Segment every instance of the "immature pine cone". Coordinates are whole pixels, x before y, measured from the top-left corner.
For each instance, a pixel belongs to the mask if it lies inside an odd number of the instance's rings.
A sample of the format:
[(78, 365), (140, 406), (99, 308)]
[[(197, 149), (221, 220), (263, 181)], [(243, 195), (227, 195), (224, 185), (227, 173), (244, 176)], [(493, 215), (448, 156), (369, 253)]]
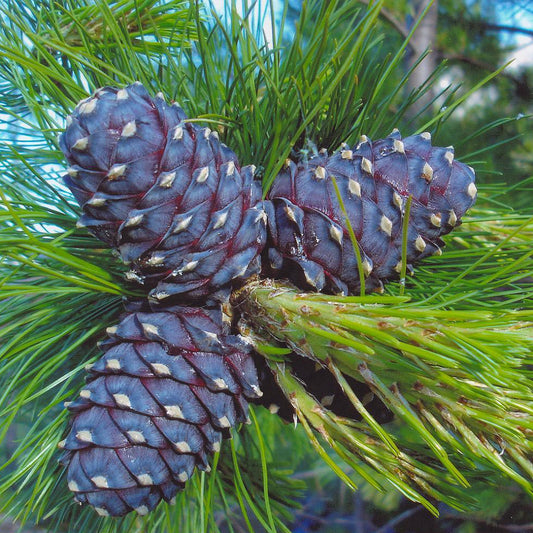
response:
[(335, 178), (361, 253), (366, 289), (381, 289), (383, 280), (397, 277), (401, 270), (402, 232), (407, 197), (412, 197), (408, 228), (406, 259), (408, 271), (412, 269), (412, 264), (431, 254), (439, 253), (444, 243), (440, 238), (460, 223), (460, 219), (476, 198), (473, 168), (454, 160), (453, 147), (444, 148), (432, 147), (429, 132), (402, 139), (396, 130), (388, 138), (372, 143), (365, 135), (355, 147), (344, 146), (342, 150), (330, 156), (323, 152), (307, 161), (296, 164), (290, 160), (276, 178), (268, 194), (271, 204), (267, 204), (268, 212), (269, 241), (265, 274), (288, 278), (300, 288), (346, 294), (358, 294), (360, 287), (357, 258), (348, 232), (346, 220), (331, 180)]
[(184, 112), (175, 104), (167, 106), (161, 94), (152, 99), (139, 82), (122, 89), (105, 87), (78, 105), (69, 120), (67, 129), (60, 139), (60, 145), (71, 166), (64, 180), (84, 210), (80, 223), (109, 245), (118, 249), (123, 260), (132, 266), (127, 279), (144, 283), (154, 301), (162, 301), (179, 294), (181, 301), (225, 300), (235, 279), (245, 279), (260, 270), (259, 255), (265, 243), (266, 231), (260, 184), (254, 180), (254, 166), (240, 167), (236, 155), (219, 140), (216, 132), (187, 123)]
[(229, 436), (229, 428), (247, 420), (248, 400), (261, 395), (249, 347), (240, 337), (226, 334), (220, 311), (186, 307), (172, 307), (162, 311), (128, 313), (116, 327), (108, 328), (109, 339), (103, 344), (106, 353), (91, 369), (87, 385), (69, 408), (73, 414), (71, 430), (60, 446), (66, 451), (61, 461), (68, 466), (68, 484), (78, 502), (91, 504), (100, 515), (121, 516), (135, 509), (140, 515), (149, 512), (163, 499), (170, 501), (191, 476), (196, 466), (201, 469), (208, 469), (208, 454), (219, 450), (221, 438)]

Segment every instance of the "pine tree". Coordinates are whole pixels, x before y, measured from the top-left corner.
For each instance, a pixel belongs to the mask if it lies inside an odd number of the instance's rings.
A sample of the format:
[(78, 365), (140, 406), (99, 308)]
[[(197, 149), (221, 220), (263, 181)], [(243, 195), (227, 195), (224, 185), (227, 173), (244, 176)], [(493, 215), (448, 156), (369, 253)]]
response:
[[(533, 405), (531, 399), (533, 268), (533, 217), (512, 207), (513, 195), (484, 185), (482, 164), (463, 141), (475, 132), (456, 132), (455, 157), (478, 170), (478, 203), (448, 237), (445, 254), (419, 263), (413, 276), (406, 277), (406, 260), (383, 294), (336, 295), (304, 292), (281, 279), (258, 277), (235, 289), (225, 310), (229, 320), (255, 349), (258, 368), (279, 410), (297, 425), (296, 431), (259, 405), (249, 407), (250, 424), (234, 427), (220, 448), (211, 445), (212, 459), (190, 478), (171, 506), (163, 503), (143, 518), (131, 513), (119, 521), (100, 516), (73, 503), (57, 445), (67, 436), (68, 414), (63, 405), (85, 391), (85, 365), (89, 365), (92, 379), (108, 379), (109, 367), (101, 366), (99, 340), (108, 355), (112, 349), (104, 331), (119, 322), (124, 300), (137, 301), (147, 298), (143, 288), (125, 278), (128, 270), (107, 247), (76, 222), (81, 210), (61, 179), (66, 166), (57, 140), (77, 103), (101, 87), (125, 87), (139, 80), (153, 96), (160, 91), (181, 106), (196, 128), (210, 128), (236, 153), (241, 165), (256, 165), (266, 195), (289, 159), (307, 166), (315, 149), (340, 150), (343, 142), (355, 147), (362, 135), (381, 140), (398, 126), (405, 136), (431, 132), (436, 146), (448, 116), (472, 95), (476, 87), (450, 92), (447, 108), (434, 115), (416, 117), (422, 128), (408, 132), (407, 112), (425, 91), (404, 92), (410, 73), (403, 72), (406, 43), (391, 51), (379, 20), (382, 3), (304, 2), (295, 28), (270, 4), (273, 33), (269, 43), (262, 32), (265, 17), (242, 17), (234, 3), (228, 3), (223, 17), (201, 2), (84, 2), (3, 2), (0, 30), (0, 86), (4, 99), (2, 106), (0, 237), (2, 281), (0, 292), (1, 365), (3, 466), (0, 475), (0, 509), (17, 519), (73, 531), (217, 531), (221, 522), (238, 515), (249, 530), (286, 531), (304, 486), (290, 475), (298, 466), (293, 449), (309, 449), (352, 489), (366, 483), (379, 490), (394, 490), (436, 512), (438, 501), (464, 511), (476, 506), (476, 494), (470, 485), (512, 483), (526, 493), (533, 494)], [(324, 396), (307, 377), (318, 367), (328, 387)], [(140, 343), (139, 337), (112, 337), (112, 344)], [(407, 224), (399, 254), (407, 258)], [(245, 421), (244, 410), (233, 422)]]

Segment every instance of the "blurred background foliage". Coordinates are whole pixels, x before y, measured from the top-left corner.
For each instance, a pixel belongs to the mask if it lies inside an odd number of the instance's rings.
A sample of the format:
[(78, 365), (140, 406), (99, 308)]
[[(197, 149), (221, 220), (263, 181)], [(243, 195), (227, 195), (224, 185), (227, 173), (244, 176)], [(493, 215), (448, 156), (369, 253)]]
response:
[[(463, 244), (508, 235), (499, 225), (500, 210), (490, 219), (487, 209), (505, 208), (505, 214), (530, 216), (533, 173), (533, 46), (533, 7), (525, 0), (386, 0), (383, 5), (361, 0), (326, 2), (311, 11), (305, 1), (263, 3), (255, 22), (244, 26), (229, 2), (215, 2), (205, 10), (189, 2), (141, 0), (96, 1), (54, 0), (19, 2), (0, 0), (0, 87), (2, 191), (7, 209), (1, 212), (2, 283), (5, 313), (0, 325), (11, 340), (3, 345), (2, 399), (0, 508), (23, 520), (39, 520), (56, 531), (169, 531), (179, 522), (183, 531), (266, 531), (378, 533), (428, 532), (484, 533), (533, 531), (531, 497), (510, 482), (488, 476), (475, 482), (470, 492), (477, 510), (463, 514), (439, 503), (440, 519), (391, 489), (383, 493), (355, 475), (360, 490), (352, 492), (314, 451), (301, 424), (293, 429), (258, 407), (250, 431), (240, 433), (217, 460), (219, 467), (211, 477), (198, 476), (180, 497), (177, 508), (142, 521), (132, 518), (109, 525), (70, 505), (55, 461), (55, 446), (66, 420), (61, 404), (81, 386), (84, 365), (99, 355), (95, 343), (120, 312), (120, 298), (132, 290), (120, 279), (121, 265), (90, 236), (73, 228), (77, 211), (60, 182), (62, 158), (55, 141), (67, 114), (79, 100), (101, 85), (140, 81), (178, 101), (189, 114), (213, 123), (244, 164), (259, 162), (266, 188), (290, 152), (308, 149), (308, 139), (334, 150), (343, 141), (354, 142), (362, 132), (378, 139), (397, 126), (405, 135), (430, 128), (436, 145), (454, 144), (459, 158), (475, 166), (483, 191), (479, 204), (481, 215), (467, 223), (449, 251), (449, 271), (427, 288), (438, 259), (424, 263), (413, 283), (414, 294), (446, 289), (466, 262)], [(521, 302), (522, 285), (499, 285), (486, 285)], [(67, 265), (70, 269), (58, 285), (55, 274)], [(531, 248), (532, 234), (524, 232), (522, 246)], [(409, 439), (405, 428), (395, 428), (399, 438)], [(13, 231), (13, 215), (23, 217), (17, 223), (18, 234)], [(522, 58), (494, 75), (515, 56)], [(480, 305), (493, 305), (486, 294)], [(268, 471), (268, 488), (260, 476)], [(58, 245), (65, 254), (54, 256)]]

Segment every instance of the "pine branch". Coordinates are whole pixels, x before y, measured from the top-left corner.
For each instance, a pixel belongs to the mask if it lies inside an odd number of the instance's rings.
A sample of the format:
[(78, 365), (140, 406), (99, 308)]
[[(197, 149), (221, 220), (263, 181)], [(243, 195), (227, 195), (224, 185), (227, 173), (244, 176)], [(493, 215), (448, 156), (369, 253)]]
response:
[[(463, 475), (474, 461), (489, 470), (500, 471), (531, 493), (532, 444), (528, 437), (531, 431), (530, 372), (526, 369), (531, 362), (530, 348), (533, 337), (533, 316), (530, 310), (497, 312), (446, 310), (439, 308), (417, 307), (401, 297), (366, 297), (338, 299), (326, 296), (301, 294), (286, 286), (265, 281), (252, 283), (242, 292), (238, 301), (245, 318), (262, 327), (265, 336), (286, 344), (298, 355), (311, 358), (332, 373), (368, 425), (366, 432), (396, 457), (410, 456), (413, 452), (410, 442), (398, 440), (393, 444), (360, 402), (351, 394), (343, 375), (366, 383), (383, 402), (425, 445), (415, 451), (424, 455), (423, 465), (439, 460), (460, 485), (468, 483)], [(278, 382), (299, 416), (317, 430), (330, 445), (340, 442), (363, 461), (369, 461), (369, 451), (363, 447), (360, 439), (342, 437), (326, 409), (308, 395), (303, 388), (280, 363), (271, 362), (271, 366)], [(432, 508), (417, 492), (408, 494), (406, 487), (398, 487), (408, 496)], [(434, 496), (431, 479), (426, 487), (420, 480), (418, 490)], [(386, 476), (389, 482), (397, 481), (395, 471)], [(380, 455), (379, 470), (388, 462)], [(417, 481), (406, 472), (403, 478)]]

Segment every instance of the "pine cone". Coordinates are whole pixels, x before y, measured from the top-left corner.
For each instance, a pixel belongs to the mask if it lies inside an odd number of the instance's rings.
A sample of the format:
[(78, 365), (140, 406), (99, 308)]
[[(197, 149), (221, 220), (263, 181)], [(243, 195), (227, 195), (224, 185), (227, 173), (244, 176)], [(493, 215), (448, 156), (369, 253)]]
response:
[(412, 197), (408, 229), (406, 257), (408, 270), (412, 270), (412, 263), (439, 252), (444, 243), (440, 238), (460, 223), (460, 219), (475, 200), (474, 172), (470, 167), (454, 160), (453, 148), (432, 147), (429, 132), (403, 139), (396, 130), (388, 138), (373, 143), (365, 136), (355, 148), (346, 147), (331, 156), (324, 152), (308, 160), (296, 164), (290, 160), (275, 180), (267, 197), (272, 201), (268, 206), (269, 246), (265, 274), (289, 279), (301, 288), (345, 294), (359, 292), (360, 287), (357, 258), (347, 229), (346, 219), (339, 204), (331, 178), (335, 177), (361, 252), (366, 288), (382, 289), (382, 280), (397, 277), (401, 270), (402, 228), (407, 197)]
[(204, 300), (208, 295), (211, 299), (225, 299), (235, 278), (244, 279), (260, 271), (259, 255), (266, 241), (266, 219), (261, 200), (261, 186), (254, 178), (254, 166), (240, 167), (236, 155), (219, 140), (215, 132), (185, 122), (185, 114), (178, 106), (166, 104), (161, 94), (152, 99), (140, 82), (121, 89), (107, 87), (97, 91), (94, 96), (80, 103), (68, 121), (68, 127), (60, 139), (60, 145), (71, 166), (64, 180), (84, 210), (80, 222), (107, 244), (118, 249), (123, 260), (132, 267), (127, 276), (130, 280), (145, 283), (155, 301), (161, 301), (178, 294), (190, 301)]
[(140, 515), (149, 512), (163, 499), (169, 501), (191, 476), (195, 467), (205, 470), (208, 466), (208, 454), (219, 449), (222, 437), (227, 437), (229, 428), (247, 420), (248, 400), (261, 396), (249, 347), (241, 337), (225, 334), (220, 309), (209, 310), (189, 307), (174, 307), (161, 311), (127, 313), (117, 327), (108, 328), (109, 339), (103, 343), (105, 354), (90, 370), (91, 376), (79, 399), (68, 406), (73, 415), (72, 426), (67, 438), (59, 445), (66, 450), (62, 460), (68, 467), (68, 483), (78, 502), (92, 504), (100, 515), (121, 516), (135, 509)]

